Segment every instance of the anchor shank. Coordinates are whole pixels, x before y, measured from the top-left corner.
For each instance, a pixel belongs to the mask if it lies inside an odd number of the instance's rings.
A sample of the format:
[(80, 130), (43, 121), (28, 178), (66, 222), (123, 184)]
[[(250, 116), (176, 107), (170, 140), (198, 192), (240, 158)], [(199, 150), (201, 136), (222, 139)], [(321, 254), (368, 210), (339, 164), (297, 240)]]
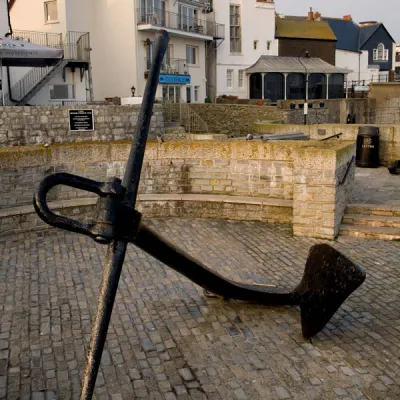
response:
[(100, 290), (100, 295), (98, 300), (97, 313), (92, 329), (90, 345), (82, 385), (80, 400), (88, 400), (92, 399), (99, 367), (114, 303), (119, 280), (125, 256), (127, 244), (121, 241), (113, 241), (108, 247)]
[[(91, 400), (106, 338), (120, 276), (125, 256), (128, 239), (124, 240), (113, 239), (108, 247), (107, 258), (103, 272), (100, 296), (98, 302), (98, 307), (94, 325), (92, 329), (90, 347), (86, 365), (80, 399), (85, 400)], [(125, 203), (128, 207), (135, 208), (137, 194), (147, 138), (155, 99), (162, 61), (168, 45), (169, 35), (165, 30), (157, 34), (154, 52), (154, 59), (151, 67), (136, 128), (136, 132), (133, 142), (122, 185), (127, 189), (125, 196)], [(116, 202), (107, 213), (117, 213), (118, 204)], [(104, 243), (104, 238), (99, 239)], [(132, 232), (134, 238), (136, 232)]]
[(170, 243), (144, 224), (141, 223), (134, 244), (168, 266), (186, 277), (203, 288), (223, 297), (247, 301), (252, 301), (263, 304), (272, 305), (294, 305), (299, 304), (299, 299), (297, 293), (287, 290), (268, 288), (239, 283), (230, 280), (213, 271), (187, 254)]

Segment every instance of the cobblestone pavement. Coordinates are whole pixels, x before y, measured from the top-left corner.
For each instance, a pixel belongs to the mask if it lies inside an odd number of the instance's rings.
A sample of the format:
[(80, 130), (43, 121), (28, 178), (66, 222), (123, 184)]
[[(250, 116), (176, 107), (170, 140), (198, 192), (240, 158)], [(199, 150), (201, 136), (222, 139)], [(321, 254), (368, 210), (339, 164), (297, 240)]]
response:
[(400, 176), (391, 175), (386, 167), (381, 167), (376, 169), (364, 168), (357, 168), (355, 178), (355, 186), (352, 194), (351, 201), (353, 203), (376, 204), (381, 205), (396, 206), (400, 207)]
[[(332, 244), (366, 268), (368, 276), (364, 285), (348, 299), (324, 330), (310, 342), (301, 337), (299, 309), (292, 307), (267, 307), (214, 299), (205, 299), (200, 288), (130, 245), (122, 276), (96, 389), (96, 399), (138, 399), (169, 400), (180, 399), (400, 399), (400, 315), (399, 280), (400, 243), (341, 238)], [(105, 248), (82, 236), (52, 230), (44, 233), (28, 233), (0, 240), (1, 265), (0, 274), (0, 397), (12, 400), (78, 399), (82, 372), (93, 317), (95, 312)], [(317, 240), (291, 237), (290, 226), (258, 223), (172, 219), (152, 219), (150, 225), (189, 252), (228, 277), (251, 283), (266, 283), (289, 287), (300, 281), (308, 250)]]

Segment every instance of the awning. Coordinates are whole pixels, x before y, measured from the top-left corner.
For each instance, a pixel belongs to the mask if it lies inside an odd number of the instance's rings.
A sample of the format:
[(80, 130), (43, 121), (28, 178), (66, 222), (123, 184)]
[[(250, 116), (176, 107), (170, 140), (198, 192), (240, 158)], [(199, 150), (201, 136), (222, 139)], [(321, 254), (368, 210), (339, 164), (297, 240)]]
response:
[(309, 74), (315, 73), (330, 74), (347, 74), (354, 71), (336, 67), (318, 58), (294, 57), (266, 56), (261, 56), (257, 62), (252, 66), (246, 69), (246, 73), (270, 73), (274, 72), (281, 73), (305, 73), (306, 69)]
[(64, 50), (50, 47), (42, 46), (28, 42), (8, 38), (4, 37), (0, 37), (0, 62), (3, 66), (18, 67), (43, 67), (53, 65), (56, 60), (64, 59)]

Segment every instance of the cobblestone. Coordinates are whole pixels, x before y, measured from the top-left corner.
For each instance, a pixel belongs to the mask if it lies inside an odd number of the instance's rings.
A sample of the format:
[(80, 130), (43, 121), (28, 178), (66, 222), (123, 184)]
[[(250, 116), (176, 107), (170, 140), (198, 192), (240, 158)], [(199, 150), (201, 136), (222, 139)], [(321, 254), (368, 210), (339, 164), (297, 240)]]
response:
[[(298, 307), (268, 307), (228, 300), (204, 298), (202, 289), (130, 245), (126, 257), (96, 388), (96, 399), (126, 399), (141, 398), (159, 400), (198, 399), (345, 399), (396, 400), (400, 398), (400, 353), (399, 272), (400, 243), (341, 238), (330, 243), (367, 269), (367, 281), (343, 305), (322, 332), (308, 342), (301, 337), (300, 316)], [(0, 247), (0, 399), (77, 399), (90, 337), (91, 324), (95, 314), (105, 248), (84, 237), (56, 230), (28, 233), (2, 238)], [(185, 250), (228, 278), (245, 282), (290, 287), (299, 283), (310, 246), (321, 241), (292, 236), (289, 226), (247, 222), (152, 219), (148, 224)]]

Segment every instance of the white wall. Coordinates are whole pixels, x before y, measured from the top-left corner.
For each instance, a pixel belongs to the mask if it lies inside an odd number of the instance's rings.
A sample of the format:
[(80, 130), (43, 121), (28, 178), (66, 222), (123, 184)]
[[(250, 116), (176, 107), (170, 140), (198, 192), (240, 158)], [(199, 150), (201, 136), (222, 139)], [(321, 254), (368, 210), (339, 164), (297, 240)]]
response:
[[(171, 58), (186, 60), (186, 45), (197, 47), (197, 66), (188, 66), (191, 78), (192, 96), (192, 102), (194, 98), (193, 90), (195, 86), (199, 86), (199, 102), (204, 102), (206, 95), (206, 79), (205, 56), (205, 42), (201, 40), (187, 38), (174, 36), (171, 36), (169, 44), (172, 46), (172, 51)], [(144, 76), (146, 68), (145, 60), (146, 56), (146, 50), (144, 46), (144, 42), (148, 37), (151, 41), (155, 41), (155, 33), (145, 32), (138, 32), (137, 65), (139, 77), (135, 82), (136, 94), (143, 95), (146, 83)], [(186, 102), (186, 85), (181, 85), (181, 97), (182, 101)], [(157, 97), (162, 99), (162, 85), (159, 85), (157, 92)]]
[(361, 53), (352, 52), (341, 50), (336, 50), (336, 66), (342, 68), (346, 68), (354, 71), (348, 74), (348, 81), (360, 81), (364, 80), (369, 81), (380, 72), (376, 69), (372, 69), (368, 68), (368, 51), (364, 51)]
[[(68, 2), (71, 0), (58, 0), (58, 22), (47, 23), (45, 20), (44, 0), (17, 0), (12, 8), (10, 13), (13, 30), (23, 30), (43, 32), (62, 33), (66, 33), (66, 1)], [(88, 0), (80, 0), (84, 2)]]
[(7, 1), (8, 0), (0, 0), (0, 36), (4, 36), (9, 30), (8, 20)]
[[(248, 92), (247, 78), (245, 76), (243, 89), (238, 87), (238, 71), (251, 66), (259, 59), (261, 55), (278, 55), (277, 43), (274, 38), (275, 34), (275, 5), (273, 2), (267, 3), (260, 3), (255, 0), (214, 0), (215, 16), (217, 22), (225, 25), (225, 39), (217, 50), (217, 95), (227, 94), (239, 96), (241, 98), (248, 98)], [(230, 49), (230, 5), (241, 5), (241, 11), (242, 52), (239, 54), (231, 54)], [(232, 89), (227, 87), (227, 72), (228, 68), (234, 70), (234, 80)], [(267, 41), (271, 41), (271, 50), (267, 51)], [(258, 41), (258, 46), (256, 50), (254, 48), (254, 40)]]

